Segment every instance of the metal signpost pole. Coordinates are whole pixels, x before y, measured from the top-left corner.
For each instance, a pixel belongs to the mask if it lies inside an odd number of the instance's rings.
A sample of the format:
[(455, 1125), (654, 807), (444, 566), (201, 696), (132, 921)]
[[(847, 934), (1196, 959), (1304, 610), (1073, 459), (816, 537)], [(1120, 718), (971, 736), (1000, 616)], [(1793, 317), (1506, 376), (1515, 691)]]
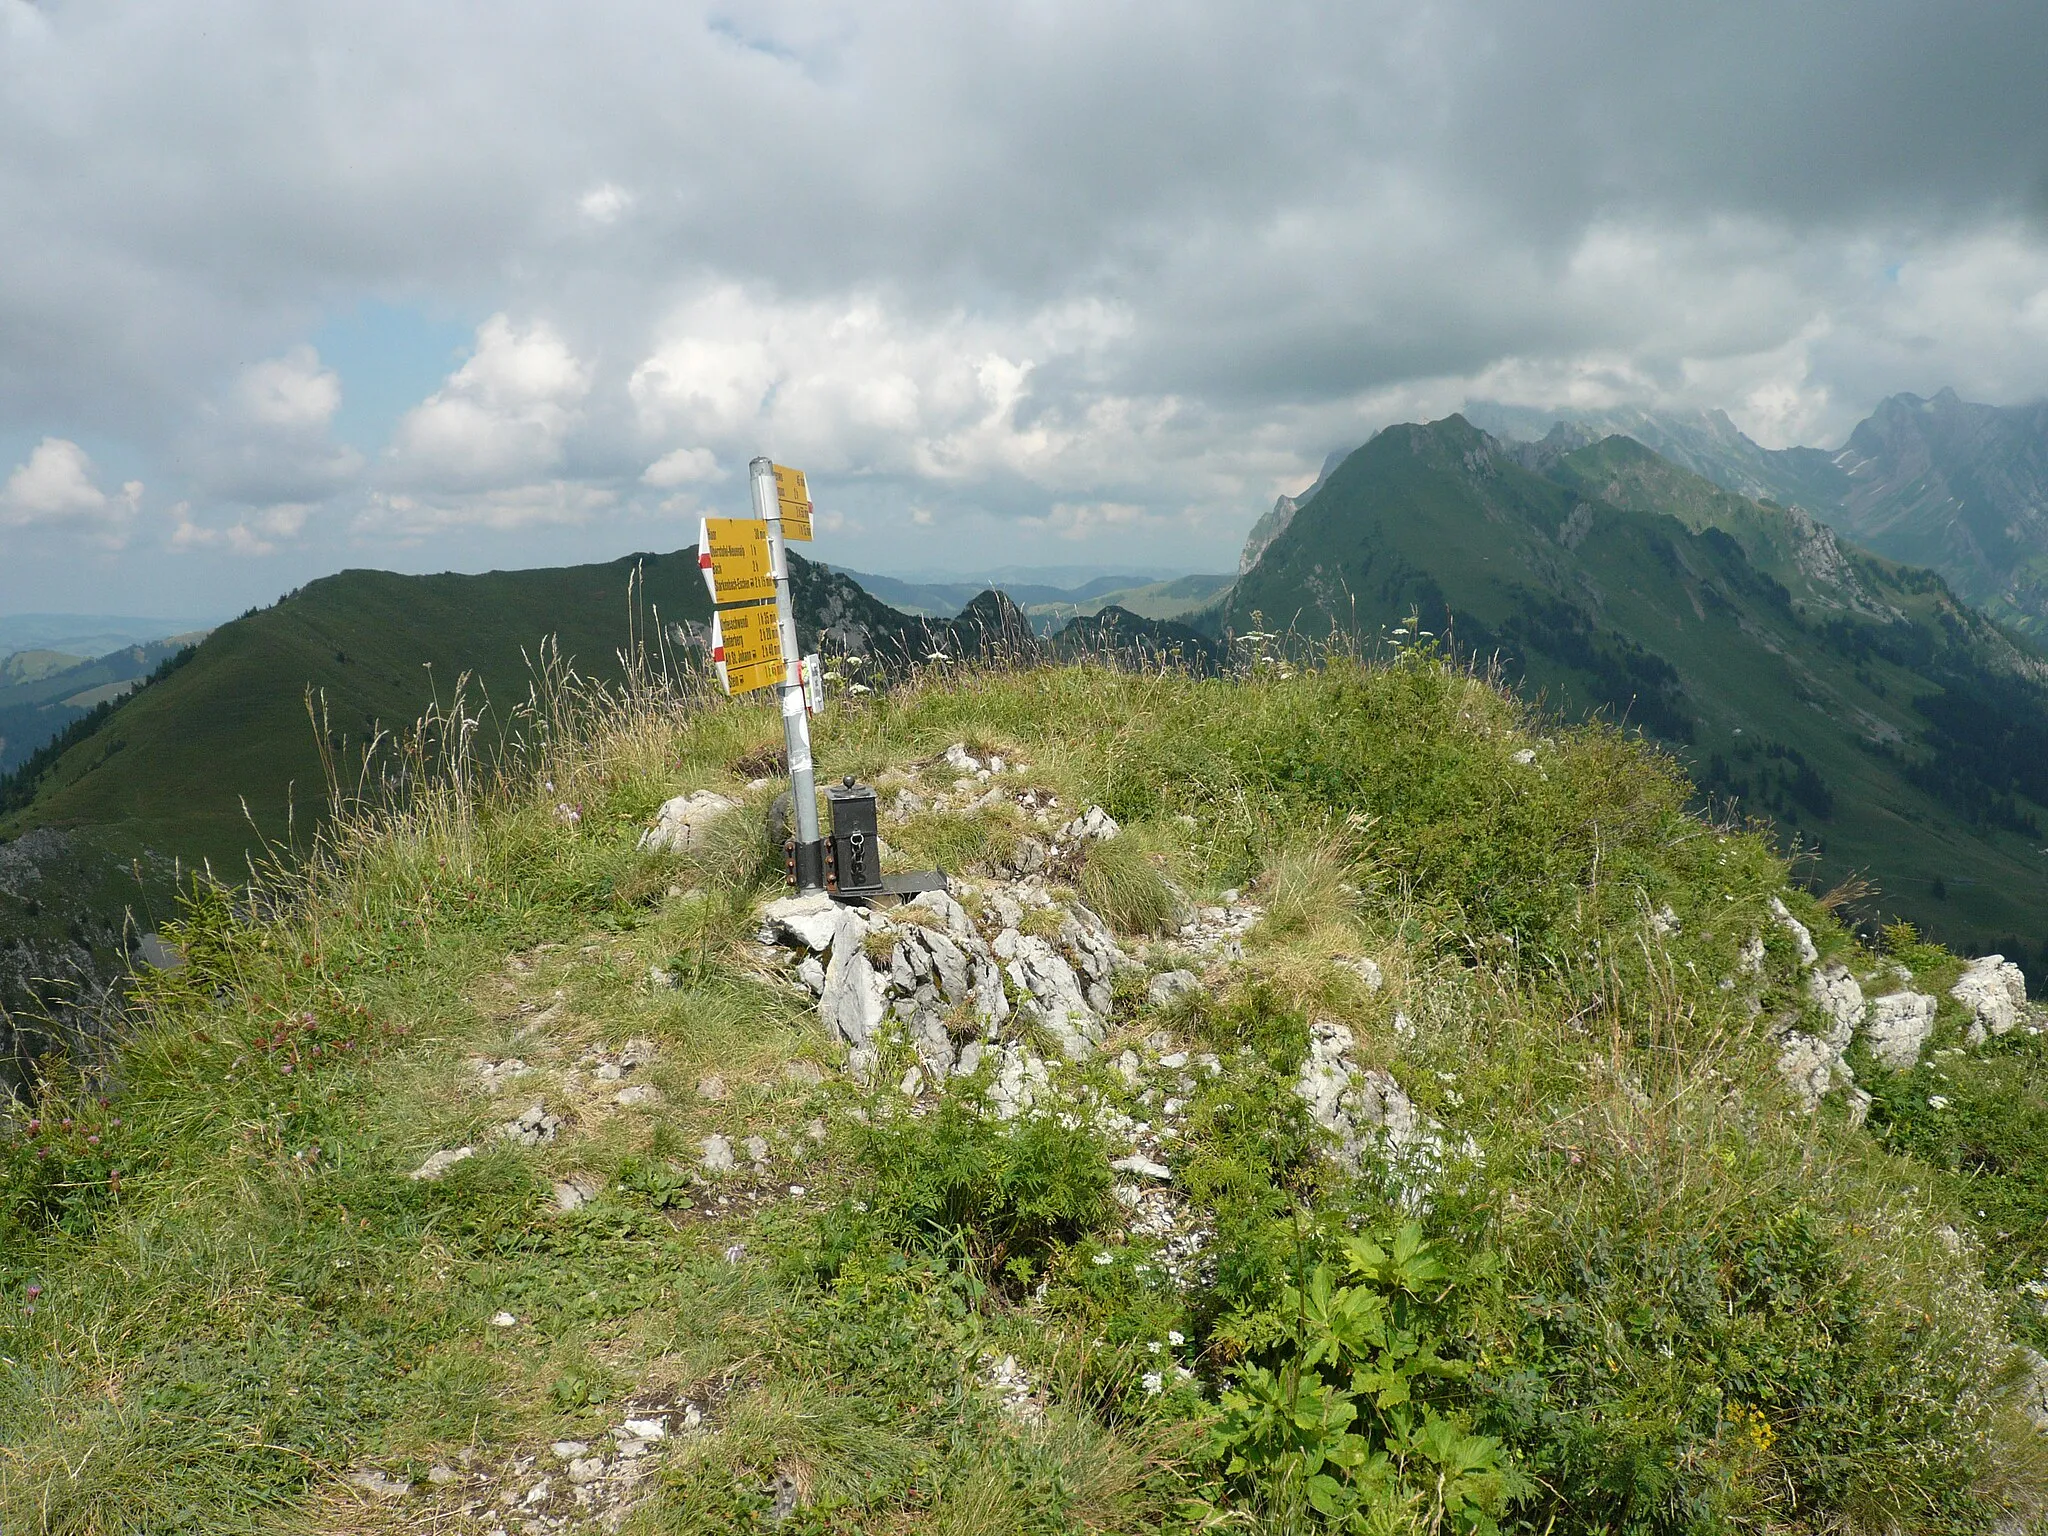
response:
[(824, 850), (820, 832), (799, 648), (795, 626), (780, 505), (772, 461), (761, 456), (750, 461), (751, 490), (755, 514), (766, 522), (785, 677), (778, 690), (786, 740), (794, 827), (796, 883), (800, 893), (824, 889)]

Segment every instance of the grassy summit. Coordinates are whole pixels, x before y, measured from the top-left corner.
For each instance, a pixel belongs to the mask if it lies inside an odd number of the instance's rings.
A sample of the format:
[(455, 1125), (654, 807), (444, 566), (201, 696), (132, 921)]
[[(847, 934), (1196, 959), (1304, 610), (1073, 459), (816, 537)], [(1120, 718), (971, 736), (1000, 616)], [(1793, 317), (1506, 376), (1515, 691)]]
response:
[[(341, 826), (316, 862), (242, 909), (206, 895), (178, 935), (191, 963), (150, 977), (121, 1050), (93, 1082), (58, 1079), (0, 1130), (0, 1526), (9, 1532), (534, 1530), (783, 1531), (1978, 1531), (2042, 1507), (2048, 1457), (2024, 1410), (2041, 1244), (2040, 1055), (2030, 1026), (1973, 1046), (1952, 958), (1900, 931), (1886, 956), (1862, 952), (1756, 835), (1696, 820), (1674, 764), (1611, 729), (1555, 727), (1485, 683), (1423, 655), (1205, 681), (1079, 666), (939, 678), (839, 705), (821, 722), (820, 767), (877, 782), (896, 859), (963, 870), (958, 899), (840, 929), (823, 982), (762, 909), (780, 890), (759, 830), (778, 721), (769, 709), (662, 692), (565, 701), (515, 770), (419, 777), (405, 808)], [(1849, 1058), (1875, 1102), (1860, 1128), (1842, 1087), (1807, 1112), (1780, 1079), (1778, 1031), (1824, 1029), (1811, 978), (1837, 963), (1873, 997), (1910, 988), (1938, 1001), (1922, 1065), (1895, 1077), (1856, 1043)], [(884, 1019), (855, 1053), (820, 1021), (863, 974), (913, 985), (947, 949), (982, 951), (1012, 963), (918, 1040)], [(682, 854), (635, 849), (664, 799), (709, 788), (741, 802)], [(1051, 955), (1096, 955), (1083, 1031), (1034, 1005)], [(1973, 1165), (1917, 1085), (1935, 1071), (2001, 1161)]]

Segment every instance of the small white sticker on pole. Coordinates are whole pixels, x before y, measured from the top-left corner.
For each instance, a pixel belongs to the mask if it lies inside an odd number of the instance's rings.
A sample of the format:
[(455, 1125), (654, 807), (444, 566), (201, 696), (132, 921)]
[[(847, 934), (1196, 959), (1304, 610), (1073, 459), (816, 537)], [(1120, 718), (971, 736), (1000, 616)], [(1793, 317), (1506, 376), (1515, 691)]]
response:
[(811, 715), (822, 713), (825, 701), (823, 669), (821, 657), (814, 653), (803, 657), (800, 669), (806, 706)]

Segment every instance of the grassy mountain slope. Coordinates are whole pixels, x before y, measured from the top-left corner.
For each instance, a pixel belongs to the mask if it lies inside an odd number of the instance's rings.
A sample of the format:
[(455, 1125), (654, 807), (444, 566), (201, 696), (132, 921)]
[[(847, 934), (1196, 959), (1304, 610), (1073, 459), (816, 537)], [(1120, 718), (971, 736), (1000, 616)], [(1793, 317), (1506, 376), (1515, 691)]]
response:
[(1545, 475), (1456, 416), (1431, 426), (1393, 427), (1348, 460), (1232, 592), (1221, 618), (1242, 631), (1257, 612), (1268, 627), (1394, 629), (1413, 612), (1437, 635), (1453, 627), (1461, 650), (1500, 657), (1529, 686), (1570, 711), (1602, 710), (1679, 746), (1709, 792), (1730, 797), (1822, 851), (1815, 874), (1827, 884), (1860, 870), (1879, 882), (1883, 905), (1964, 946), (2019, 948), (2032, 958), (2048, 925), (2048, 883), (2036, 851), (2048, 786), (2032, 769), (2032, 741), (2048, 728), (2037, 659), (1951, 596), (1937, 578), (1849, 550), (1803, 516), (1732, 496), (1630, 444), (1609, 441), (1548, 461)]
[[(1872, 955), (1797, 889), (1760, 838), (1691, 819), (1673, 766), (1614, 731), (1561, 727), (1462, 673), (1414, 655), (1391, 665), (1206, 681), (1084, 667), (931, 677), (823, 718), (819, 762), (875, 779), (901, 856), (971, 868), (959, 916), (911, 912), (834, 944), (834, 971), (895, 970), (919, 934), (992, 932), (1039, 968), (1094, 901), (1121, 951), (1099, 1051), (1069, 1063), (1021, 1006), (993, 1026), (955, 1015), (950, 1036), (1019, 1064), (1014, 1089), (990, 1065), (940, 1081), (884, 1029), (863, 1078), (784, 951), (755, 939), (774, 884), (746, 781), (778, 729), (765, 706), (645, 692), (584, 717), (511, 780), (421, 785), (399, 815), (358, 823), (263, 910), (209, 899), (179, 932), (191, 963), (148, 980), (111, 1083), (63, 1078), (0, 1124), (0, 1526), (20, 1533), (545, 1531), (901, 1533), (1639, 1533), (2024, 1530), (2048, 1501), (2048, 1456), (2021, 1411), (2039, 1315), (2023, 1285), (2041, 1262), (2040, 1036), (1968, 1046), (1952, 958), (1918, 944)], [(1954, 1170), (1921, 1076), (1857, 1069), (1901, 1121), (1857, 1127), (1837, 1095), (1802, 1114), (1780, 1083), (1774, 1029), (1817, 1026), (1808, 965), (1774, 898), (1810, 923), (1822, 963), (1941, 999), (1927, 1067), (2009, 1159), (1996, 1173)], [(662, 799), (702, 788), (750, 801), (685, 855), (635, 852)], [(1035, 884), (1002, 872), (1028, 835), (1091, 804), (1122, 819), (1119, 838), (1068, 848)], [(1204, 949), (1174, 922), (1187, 898), (1242, 922)], [(950, 743), (1008, 759), (1004, 775), (956, 786)], [(1301, 1088), (1345, 1096), (1351, 1141), (1311, 1119)], [(499, 1134), (538, 1103), (547, 1135)]]
[[(334, 760), (351, 787), (363, 747), (379, 733), (405, 730), (438, 698), (446, 706), (466, 674), (468, 710), (483, 708), (485, 737), (503, 730), (533, 683), (543, 641), (551, 637), (563, 662), (589, 677), (618, 680), (622, 651), (656, 655), (662, 645), (657, 626), (704, 624), (711, 607), (692, 549), (668, 555), (641, 555), (589, 566), (465, 575), (408, 576), (353, 570), (311, 583), (278, 604), (220, 627), (179, 672), (117, 709), (104, 726), (65, 754), (38, 785), (35, 801), (0, 829), (93, 827), (106, 838), (238, 868), (254, 840), (249, 817), (267, 838), (283, 840), (292, 817), (317, 817), (326, 802), (326, 772), (306, 701), (309, 688), (318, 696)], [(907, 621), (850, 583), (798, 558), (793, 563), (802, 636), (813, 642), (822, 626), (852, 640), (899, 635)]]

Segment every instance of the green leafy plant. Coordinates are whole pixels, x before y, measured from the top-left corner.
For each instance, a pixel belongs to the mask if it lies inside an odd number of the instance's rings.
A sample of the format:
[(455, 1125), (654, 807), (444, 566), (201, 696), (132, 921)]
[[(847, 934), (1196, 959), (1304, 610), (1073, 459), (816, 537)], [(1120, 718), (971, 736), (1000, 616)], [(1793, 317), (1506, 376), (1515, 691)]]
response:
[(1500, 1440), (1475, 1432), (1451, 1394), (1470, 1372), (1468, 1363), (1444, 1352), (1457, 1317), (1451, 1302), (1458, 1284), (1413, 1222), (1390, 1234), (1345, 1239), (1341, 1267), (1319, 1262), (1301, 1287), (1286, 1285), (1276, 1306), (1232, 1317), (1219, 1331), (1253, 1353), (1225, 1392), (1213, 1448), (1222, 1470), (1221, 1498), (1285, 1517), (1305, 1504), (1334, 1530), (1379, 1533), (1414, 1530), (1493, 1534), (1507, 1507), (1531, 1488)]
[(878, 1184), (877, 1213), (923, 1242), (959, 1248), (975, 1266), (999, 1272), (1015, 1258), (1034, 1261), (1057, 1243), (1068, 1242), (1098, 1226), (1108, 1214), (1111, 1174), (1104, 1151), (1092, 1136), (1037, 1116), (1002, 1122), (984, 1111), (975, 1095), (952, 1091), (926, 1118), (897, 1118), (871, 1128), (862, 1153)]

